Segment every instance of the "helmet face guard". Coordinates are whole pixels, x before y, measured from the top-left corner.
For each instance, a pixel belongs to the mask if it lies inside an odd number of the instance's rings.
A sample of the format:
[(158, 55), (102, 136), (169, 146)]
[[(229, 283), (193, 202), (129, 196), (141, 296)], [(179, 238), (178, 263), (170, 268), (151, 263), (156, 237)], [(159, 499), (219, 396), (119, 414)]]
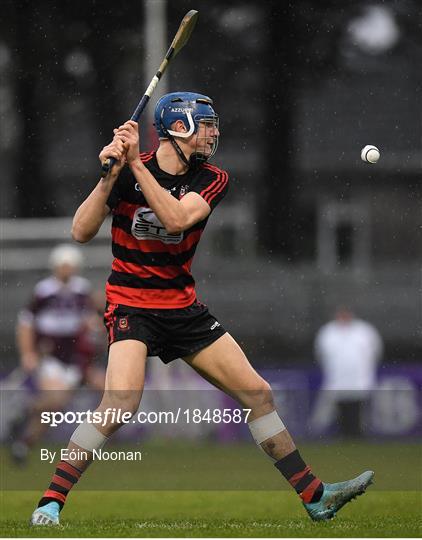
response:
[[(188, 92), (175, 92), (163, 96), (157, 103), (154, 116), (154, 124), (158, 134), (161, 139), (165, 138), (170, 140), (181, 158), (186, 164), (191, 165), (206, 161), (215, 154), (218, 146), (218, 135), (219, 119), (212, 106), (213, 104), (212, 100), (207, 96), (200, 94)], [(197, 137), (196, 144), (196, 148), (189, 161), (186, 158), (180, 148), (176, 143), (175, 138), (186, 139), (197, 133), (201, 125), (205, 125), (205, 134)], [(186, 128), (187, 132), (177, 132), (172, 130), (171, 126), (178, 120), (182, 121)], [(212, 134), (206, 134), (212, 128)]]
[[(219, 117), (216, 115), (197, 119), (198, 126), (201, 124), (204, 126), (204, 135), (200, 134), (200, 127), (198, 127), (195, 150), (190, 159), (196, 162), (205, 162), (215, 154), (218, 147), (219, 137), (217, 133), (219, 132)], [(210, 130), (212, 134), (209, 134)]]

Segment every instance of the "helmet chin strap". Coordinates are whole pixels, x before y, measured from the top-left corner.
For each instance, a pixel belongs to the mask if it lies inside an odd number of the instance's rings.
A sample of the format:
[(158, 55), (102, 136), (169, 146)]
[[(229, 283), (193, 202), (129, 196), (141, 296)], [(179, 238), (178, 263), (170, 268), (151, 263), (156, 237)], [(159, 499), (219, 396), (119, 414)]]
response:
[(176, 151), (179, 157), (183, 162), (183, 163), (189, 167), (190, 165), (189, 161), (177, 143), (173, 135), (169, 133), (169, 132), (161, 122), (161, 127), (166, 137), (169, 140)]
[(192, 168), (194, 169), (198, 167), (202, 163), (207, 160), (204, 154), (196, 153), (192, 153), (189, 160), (185, 155), (180, 147), (177, 143), (172, 133), (175, 132), (171, 132), (165, 128), (163, 124), (161, 124), (162, 129), (164, 133), (169, 140), (176, 151), (179, 157), (188, 168)]

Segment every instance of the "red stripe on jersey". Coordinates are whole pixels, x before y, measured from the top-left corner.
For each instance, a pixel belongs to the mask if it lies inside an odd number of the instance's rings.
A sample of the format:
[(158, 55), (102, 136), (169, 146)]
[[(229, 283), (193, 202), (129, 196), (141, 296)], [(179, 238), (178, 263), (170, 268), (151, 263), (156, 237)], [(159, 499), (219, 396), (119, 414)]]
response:
[(221, 182), (220, 178), (214, 182), (209, 187), (206, 192), (201, 192), (201, 196), (203, 197), (206, 202), (208, 202), (208, 199), (216, 187), (217, 188), (220, 184), (221, 186)]
[(219, 180), (218, 185), (210, 186), (209, 186), (208, 190), (208, 194), (215, 191), (220, 185), (225, 185), (228, 179), (228, 175), (225, 171), (221, 171), (221, 173), (219, 173), (218, 180)]
[(161, 252), (173, 254), (181, 253), (191, 248), (195, 244), (199, 242), (203, 229), (201, 229), (194, 231), (185, 239), (178, 244), (166, 244), (158, 240), (138, 240), (132, 235), (125, 232), (124, 230), (117, 227), (112, 227), (112, 238), (113, 242), (122, 246), (128, 249), (139, 249), (144, 252)]
[(190, 305), (195, 301), (196, 297), (194, 285), (188, 285), (184, 290), (174, 289), (167, 289), (163, 290), (157, 289), (141, 289), (111, 285), (107, 281), (106, 288), (107, 301), (133, 307), (167, 309), (174, 309), (186, 307)]
[(139, 208), (148, 208), (148, 207), (137, 204), (128, 203), (123, 201), (120, 201), (114, 210), (114, 214), (117, 214), (124, 215), (132, 219), (136, 210)]
[(212, 200), (224, 189), (228, 181), (228, 177), (227, 173), (223, 173), (223, 177), (222, 182), (218, 187), (217, 185), (213, 193), (207, 195), (205, 199), (208, 203), (209, 204), (211, 204)]
[(200, 194), (205, 200), (209, 204), (215, 197), (219, 193), (223, 190), (228, 181), (228, 174), (224, 171), (217, 168), (214, 168), (210, 166), (205, 167), (211, 171), (217, 174), (217, 179), (201, 192)]
[(152, 152), (141, 152), (139, 155), (141, 159), (142, 163), (143, 162), (149, 161), (152, 158), (154, 157), (154, 151), (150, 151)]
[(203, 190), (199, 194), (203, 197), (209, 192), (220, 182), (221, 182), (221, 175), (219, 172), (216, 179), (208, 186)]
[(165, 267), (153, 266), (141, 266), (134, 263), (125, 262), (115, 258), (112, 264), (112, 270), (119, 272), (123, 272), (133, 274), (141, 278), (159, 277), (163, 279), (172, 279), (190, 272), (190, 269), (193, 257), (181, 266), (169, 266)]
[(219, 167), (212, 166), (208, 164), (207, 163), (204, 167), (205, 169), (210, 171), (216, 174), (216, 175), (220, 175), (227, 174), (226, 171), (223, 170), (218, 168)]
[(207, 169), (211, 170), (217, 173), (225, 172), (221, 169), (216, 166), (209, 163), (204, 163), (203, 166), (206, 170)]
[(218, 183), (212, 187), (204, 197), (205, 200), (210, 204), (210, 200), (214, 198), (214, 194), (217, 194), (221, 192), (224, 188), (225, 184), (223, 175), (221, 175), (221, 176)]

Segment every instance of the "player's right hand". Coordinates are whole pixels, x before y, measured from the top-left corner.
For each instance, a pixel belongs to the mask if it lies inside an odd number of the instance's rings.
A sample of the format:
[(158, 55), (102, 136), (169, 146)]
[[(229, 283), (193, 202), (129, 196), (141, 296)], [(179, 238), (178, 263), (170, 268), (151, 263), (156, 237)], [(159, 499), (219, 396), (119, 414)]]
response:
[(120, 138), (115, 136), (110, 144), (103, 148), (99, 155), (99, 159), (102, 165), (108, 158), (112, 158), (116, 159), (116, 163), (114, 165), (112, 169), (112, 174), (118, 174), (124, 166), (126, 162), (126, 150), (123, 143)]

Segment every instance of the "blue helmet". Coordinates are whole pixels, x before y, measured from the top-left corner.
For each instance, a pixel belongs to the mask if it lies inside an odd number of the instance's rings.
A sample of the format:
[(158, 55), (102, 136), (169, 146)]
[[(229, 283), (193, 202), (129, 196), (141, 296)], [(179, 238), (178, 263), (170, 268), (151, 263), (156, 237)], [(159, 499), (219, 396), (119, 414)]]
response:
[[(154, 116), (154, 124), (160, 138), (168, 138), (168, 135), (186, 138), (197, 132), (199, 123), (201, 120), (218, 122), (218, 116), (215, 112), (212, 106), (214, 102), (209, 97), (198, 93), (188, 92), (174, 92), (162, 96), (156, 104)], [(178, 120), (182, 120), (187, 130), (187, 133), (176, 132), (171, 130), (171, 125)]]

